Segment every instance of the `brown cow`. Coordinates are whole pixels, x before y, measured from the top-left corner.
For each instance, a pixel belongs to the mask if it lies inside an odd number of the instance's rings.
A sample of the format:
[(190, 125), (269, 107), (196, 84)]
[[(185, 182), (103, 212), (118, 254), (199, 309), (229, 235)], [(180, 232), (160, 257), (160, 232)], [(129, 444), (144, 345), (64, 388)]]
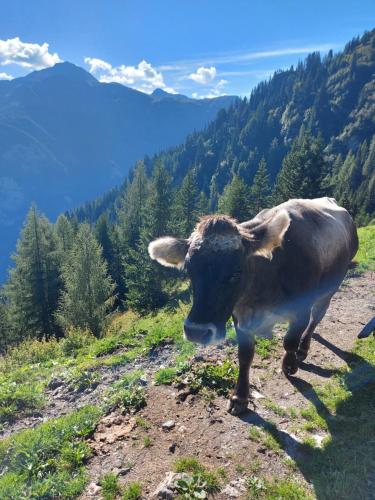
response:
[(254, 335), (265, 336), (272, 335), (272, 328), (277, 321), (286, 321), (290, 324), (284, 340), (285, 353), (282, 365), (285, 375), (295, 374), (299, 363), (305, 359), (309, 349), (312, 333), (325, 314), (333, 294), (337, 291), (358, 248), (356, 228), (348, 212), (330, 197), (310, 200), (294, 199), (270, 209), (263, 210), (252, 220), (239, 224), (230, 217), (219, 215), (203, 217), (188, 240), (169, 237), (160, 238), (150, 243), (149, 252), (151, 258), (166, 266), (185, 268), (192, 282), (193, 294), (193, 306), (184, 324), (184, 331), (187, 339), (204, 344), (225, 338), (227, 320), (233, 317), (239, 344), (239, 375), (235, 390), (230, 400), (229, 409), (233, 414), (239, 414), (247, 408), (249, 393), (249, 371), (254, 353)]

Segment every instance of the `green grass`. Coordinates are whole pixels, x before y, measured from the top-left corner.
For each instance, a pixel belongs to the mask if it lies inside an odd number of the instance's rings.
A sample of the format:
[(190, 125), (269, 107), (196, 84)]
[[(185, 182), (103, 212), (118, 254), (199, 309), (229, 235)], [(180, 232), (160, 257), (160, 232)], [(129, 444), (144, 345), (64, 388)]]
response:
[(238, 367), (231, 362), (232, 361), (228, 359), (219, 364), (213, 364), (205, 363), (201, 364), (197, 363), (192, 366), (188, 375), (189, 382), (192, 388), (198, 391), (204, 388), (214, 391), (218, 395), (228, 396), (231, 390), (233, 389), (238, 376)]
[(257, 476), (249, 476), (246, 481), (248, 494), (247, 497), (250, 500), (306, 500), (314, 498), (309, 492), (295, 481), (289, 478), (285, 479), (276, 478), (270, 481), (271, 480), (264, 479)]
[(124, 414), (130, 411), (137, 411), (145, 406), (146, 402), (144, 387), (140, 383), (140, 377), (143, 373), (139, 371), (135, 371), (124, 376), (110, 387), (107, 391), (103, 399), (103, 405), (106, 412), (108, 412), (118, 407)]
[(330, 436), (323, 441), (321, 449), (317, 447), (315, 441), (311, 436), (305, 438), (303, 445), (305, 455), (300, 459), (296, 458), (295, 463), (309, 482), (313, 484), (316, 497), (324, 500), (354, 498), (370, 498), (374, 488), (370, 483), (375, 463), (375, 398), (375, 338), (371, 338), (357, 342), (352, 354), (345, 354), (349, 369), (343, 370), (324, 386), (318, 386), (309, 390), (309, 397), (312, 402), (302, 413), (315, 427), (324, 428)]
[(135, 420), (137, 426), (142, 428), (146, 430), (150, 429), (151, 428), (151, 424), (146, 420), (143, 418), (139, 416), (137, 416), (136, 415)]
[(124, 491), (122, 495), (122, 500), (140, 500), (142, 496), (142, 486), (140, 482), (133, 482), (128, 484)]
[(283, 417), (285, 417), (289, 415), (287, 410), (276, 403), (270, 400), (266, 400), (264, 404), (264, 405), (267, 409), (272, 411), (272, 412), (278, 416)]
[(175, 367), (165, 367), (167, 368), (162, 368), (158, 370), (155, 374), (155, 378), (154, 378), (156, 386), (157, 385), (171, 385), (174, 381), (176, 378), (178, 374), (178, 369)]
[(103, 500), (114, 500), (121, 490), (116, 474), (112, 473), (107, 473), (100, 481), (99, 483), (102, 489), (101, 491)]
[(26, 340), (19, 345), (10, 349), (6, 356), (0, 356), (0, 425), (12, 422), (42, 409), (45, 402), (45, 388), (52, 377), (64, 378), (65, 382), (72, 390), (79, 391), (95, 387), (99, 381), (97, 369), (101, 366), (113, 367), (126, 364), (137, 358), (147, 356), (159, 346), (173, 342), (180, 352), (176, 359), (176, 366), (182, 367), (187, 358), (195, 352), (195, 346), (183, 340), (181, 324), (186, 311), (183, 307), (174, 313), (161, 311), (155, 315), (138, 318), (133, 313), (127, 313), (115, 319), (106, 336), (99, 340), (86, 331), (72, 328), (60, 342), (54, 339), (48, 341), (31, 339)]
[(248, 431), (248, 435), (249, 439), (262, 445), (268, 449), (273, 451), (277, 454), (279, 454), (282, 448), (282, 444), (283, 444), (276, 427), (273, 423), (267, 421), (267, 424), (261, 429), (253, 425), (249, 427)]
[(143, 445), (146, 449), (147, 448), (151, 447), (153, 443), (151, 438), (149, 437), (151, 436), (146, 435), (143, 439)]
[(301, 416), (308, 422), (304, 424), (304, 429), (311, 432), (311, 431), (324, 430), (328, 430), (327, 420), (319, 414), (318, 411), (314, 405), (310, 404), (308, 407), (301, 410)]
[(72, 498), (78, 496), (83, 490), (87, 482), (87, 478), (84, 466), (85, 462), (90, 455), (90, 449), (84, 441), (93, 431), (100, 417), (100, 410), (93, 407), (86, 407), (67, 416), (50, 420), (31, 430), (26, 430), (0, 441), (0, 498), (8, 499), (29, 498)]
[(50, 370), (37, 366), (17, 367), (11, 371), (3, 372), (0, 371), (0, 424), (10, 423), (22, 416), (32, 415), (36, 411), (41, 410), (44, 405), (44, 390), (48, 381)]
[(182, 457), (175, 461), (175, 472), (183, 472), (191, 474), (197, 478), (197, 482), (199, 481), (203, 489), (208, 493), (213, 493), (219, 490), (220, 483), (219, 476), (217, 472), (210, 471), (203, 465), (199, 462), (197, 458), (193, 457)]
[(255, 348), (257, 354), (263, 359), (269, 359), (276, 351), (279, 343), (278, 339), (274, 337), (270, 339), (261, 337), (257, 337), (256, 339), (256, 343)]
[(370, 270), (375, 270), (375, 225), (371, 226), (363, 227), (358, 229), (359, 243), (359, 249), (355, 257), (355, 259), (359, 264), (357, 271)]

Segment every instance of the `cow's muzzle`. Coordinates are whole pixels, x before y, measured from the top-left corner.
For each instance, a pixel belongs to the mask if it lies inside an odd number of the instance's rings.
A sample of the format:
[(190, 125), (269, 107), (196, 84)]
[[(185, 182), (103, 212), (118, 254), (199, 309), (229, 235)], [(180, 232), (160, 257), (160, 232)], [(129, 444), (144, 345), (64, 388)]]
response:
[(187, 340), (205, 345), (212, 343), (217, 342), (221, 340), (225, 337), (225, 329), (219, 328), (213, 323), (196, 323), (186, 319), (184, 323), (184, 333)]

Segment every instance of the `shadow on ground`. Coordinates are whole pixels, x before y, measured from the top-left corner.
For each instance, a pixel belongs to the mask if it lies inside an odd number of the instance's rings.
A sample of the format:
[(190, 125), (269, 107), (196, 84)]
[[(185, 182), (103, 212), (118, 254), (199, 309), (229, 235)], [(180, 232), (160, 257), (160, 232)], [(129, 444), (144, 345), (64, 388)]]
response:
[[(292, 458), (307, 481), (312, 484), (317, 499), (332, 500), (350, 499), (363, 500), (375, 499), (375, 367), (357, 354), (343, 351), (318, 335), (314, 335), (315, 339), (347, 363), (349, 370), (336, 375), (336, 370), (325, 370), (309, 363), (303, 364), (300, 369), (306, 369), (324, 377), (333, 376), (332, 394), (319, 395), (312, 385), (296, 376), (289, 378), (290, 382), (316, 409), (318, 413), (325, 421), (331, 438), (320, 448), (300, 443), (285, 431), (278, 430), (274, 424), (268, 422), (256, 413), (249, 413), (241, 418), (246, 422), (266, 429), (272, 433), (286, 453)], [(339, 396), (333, 414), (323, 401), (335, 402), (335, 391), (340, 392), (340, 388), (347, 395), (343, 398)]]

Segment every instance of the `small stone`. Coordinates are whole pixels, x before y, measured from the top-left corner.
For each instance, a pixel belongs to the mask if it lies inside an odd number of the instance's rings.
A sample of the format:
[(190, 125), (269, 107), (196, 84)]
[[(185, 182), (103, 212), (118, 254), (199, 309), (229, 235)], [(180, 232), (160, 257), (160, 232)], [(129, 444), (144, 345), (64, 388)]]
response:
[(168, 420), (162, 424), (162, 429), (166, 431), (169, 431), (175, 427), (175, 422), (172, 420)]
[(64, 380), (60, 378), (52, 378), (49, 383), (47, 387), (52, 390), (56, 389), (64, 384)]
[(88, 485), (87, 492), (86, 492), (88, 497), (98, 498), (97, 497), (98, 495), (101, 490), (101, 487), (97, 484), (93, 482)]
[(265, 398), (265, 396), (256, 390), (252, 390), (250, 396), (251, 398), (256, 399), (261, 399)]
[(177, 447), (177, 443), (172, 443), (169, 447), (169, 452), (174, 453), (175, 453), (176, 447)]
[(161, 481), (154, 492), (151, 496), (151, 498), (156, 499), (156, 498), (161, 499), (170, 500), (176, 497), (176, 482), (180, 479), (185, 479), (189, 477), (186, 473), (181, 473), (167, 472), (164, 479)]
[(241, 495), (239, 491), (237, 489), (230, 485), (227, 485), (221, 492), (224, 496), (225, 494), (225, 498), (239, 498)]

